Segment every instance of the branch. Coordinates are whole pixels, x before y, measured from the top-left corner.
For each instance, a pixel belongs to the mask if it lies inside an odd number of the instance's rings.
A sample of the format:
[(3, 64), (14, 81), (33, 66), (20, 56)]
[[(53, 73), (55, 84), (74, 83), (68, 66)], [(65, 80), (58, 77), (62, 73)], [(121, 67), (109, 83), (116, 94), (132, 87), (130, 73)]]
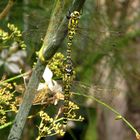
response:
[[(56, 26), (54, 28), (54, 25), (56, 25), (56, 22), (54, 19), (58, 18), (58, 16), (52, 16), (52, 21), (53, 21), (49, 26), (50, 28), (49, 29), (53, 32), (49, 32), (49, 33), (45, 38), (44, 43), (41, 49), (40, 48), (39, 57), (43, 63), (43, 61), (45, 61), (49, 60), (55, 53), (60, 46), (59, 46), (64, 39), (67, 34), (67, 30), (68, 20), (66, 16), (64, 18), (58, 29), (58, 31)], [(73, 2), (71, 9), (70, 7), (70, 11), (75, 11), (73, 10), (80, 11), (83, 6), (83, 5), (85, 1), (86, 0), (74, 0), (74, 4)], [(53, 30), (52, 28), (53, 26)], [(56, 31), (57, 29), (57, 33)]]
[[(22, 132), (27, 118), (32, 105), (33, 100), (35, 96), (37, 89), (46, 65), (45, 65), (38, 59), (37, 63), (34, 69), (31, 77), (27, 88), (24, 95), (23, 101), (16, 116), (14, 123), (11, 129), (10, 133), (8, 137), (8, 140), (18, 140), (21, 138), (21, 134)], [(50, 28), (54, 30), (56, 32), (47, 32), (46, 36), (44, 40), (43, 46), (41, 49), (40, 54), (42, 53), (43, 58), (46, 60), (46, 63), (55, 53), (64, 39), (66, 35), (67, 34), (63, 32), (66, 31), (67, 31), (67, 25), (68, 21), (65, 16), (58, 30), (55, 30), (57, 28), (55, 19), (56, 20), (58, 20), (59, 17), (53, 17), (54, 21), (52, 20), (49, 26), (49, 28)], [(86, 0), (75, 0), (70, 10), (80, 10), (82, 7), (85, 1)], [(57, 3), (53, 13), (53, 16), (55, 16), (61, 13), (63, 10), (61, 5), (63, 5), (63, 1), (57, 0)], [(52, 31), (49, 29), (48, 29), (48, 31)], [(56, 24), (51, 24), (54, 23)], [(61, 10), (60, 8), (61, 6)]]
[(13, 7), (15, 0), (9, 0), (8, 3), (4, 9), (0, 14), (0, 20), (2, 20), (5, 16), (6, 18), (6, 16), (9, 12), (12, 7)]

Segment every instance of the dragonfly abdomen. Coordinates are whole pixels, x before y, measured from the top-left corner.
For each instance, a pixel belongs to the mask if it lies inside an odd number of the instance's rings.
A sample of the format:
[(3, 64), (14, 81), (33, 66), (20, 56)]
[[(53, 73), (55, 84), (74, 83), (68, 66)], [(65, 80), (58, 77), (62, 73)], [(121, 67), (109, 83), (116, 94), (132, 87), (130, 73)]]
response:
[(63, 88), (65, 88), (64, 91), (64, 119), (63, 124), (66, 125), (67, 123), (67, 118), (69, 110), (69, 102), (70, 98), (69, 100), (70, 96), (69, 97), (70, 92), (69, 94), (70, 87), (71, 86), (67, 85)]
[(70, 89), (73, 78), (73, 66), (71, 57), (71, 53), (72, 41), (74, 37), (74, 36), (76, 33), (76, 29), (78, 26), (78, 25), (80, 14), (78, 11), (74, 11), (69, 17), (68, 30), (68, 36), (67, 51), (65, 64), (64, 73), (63, 79), (64, 89), (64, 119), (63, 124), (66, 125), (67, 123), (68, 116), (69, 110), (70, 92)]

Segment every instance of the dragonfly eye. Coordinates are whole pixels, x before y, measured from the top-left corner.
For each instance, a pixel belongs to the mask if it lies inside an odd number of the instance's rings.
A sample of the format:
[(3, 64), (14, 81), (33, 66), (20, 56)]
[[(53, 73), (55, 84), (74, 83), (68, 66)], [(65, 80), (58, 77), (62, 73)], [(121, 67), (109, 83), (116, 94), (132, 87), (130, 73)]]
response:
[(70, 18), (79, 18), (80, 17), (80, 13), (77, 11), (75, 11), (70, 14)]
[(79, 18), (80, 17), (80, 13), (78, 11), (74, 11), (73, 14), (74, 17)]

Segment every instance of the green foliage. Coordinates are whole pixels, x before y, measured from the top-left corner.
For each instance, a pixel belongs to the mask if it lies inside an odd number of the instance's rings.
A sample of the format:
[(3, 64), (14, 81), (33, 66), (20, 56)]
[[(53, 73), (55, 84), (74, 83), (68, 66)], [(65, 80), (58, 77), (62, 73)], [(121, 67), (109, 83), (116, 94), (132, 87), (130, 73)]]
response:
[(20, 47), (24, 49), (26, 48), (26, 46), (23, 40), (22, 39), (22, 35), (20, 30), (13, 24), (8, 23), (7, 25), (8, 31), (7, 32), (1, 29), (0, 30), (0, 42), (2, 46), (3, 44), (3, 48), (10, 48), (10, 46), (6, 46), (12, 44), (13, 42), (17, 42)]
[[(0, 30), (0, 65), (1, 73), (0, 75), (3, 76), (3, 73), (8, 74), (15, 73), (19, 73), (21, 68), (22, 68), (24, 63), (23, 59), (25, 59), (26, 55), (25, 48), (27, 47), (22, 39), (22, 35), (20, 30), (13, 24), (8, 23), (6, 28), (5, 30), (1, 29)], [(0, 119), (1, 117), (0, 124), (0, 129), (2, 129), (12, 124), (12, 123), (9, 118), (9, 113), (13, 116), (16, 112), (17, 114), (17, 109), (18, 107), (15, 98), (15, 93), (14, 89), (15, 87), (13, 84), (9, 83), (6, 82), (4, 78), (3, 80), (0, 81)]]
[[(8, 23), (7, 26), (7, 31), (0, 29), (0, 47), (1, 45), (0, 54), (0, 68), (4, 70), (3, 72), (12, 73), (19, 73), (22, 68), (24, 64), (24, 60), (26, 56), (26, 54), (25, 50), (26, 46), (23, 40), (22, 39), (22, 35), (20, 30), (13, 24)], [(2, 72), (1, 75), (2, 77)]]

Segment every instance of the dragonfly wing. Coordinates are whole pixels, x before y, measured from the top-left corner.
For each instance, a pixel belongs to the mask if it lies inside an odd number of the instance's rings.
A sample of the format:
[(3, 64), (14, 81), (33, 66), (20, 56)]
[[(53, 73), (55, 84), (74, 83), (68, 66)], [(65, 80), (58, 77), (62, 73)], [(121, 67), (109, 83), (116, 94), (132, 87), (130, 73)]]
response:
[(96, 99), (97, 99), (110, 105), (112, 104), (112, 102), (113, 98), (114, 98), (119, 95), (119, 91), (117, 89), (113, 88), (109, 88), (102, 86), (89, 86), (82, 83), (76, 82), (75, 81), (71, 88), (73, 94), (72, 99), (73, 100), (77, 103), (77, 104), (91, 106), (89, 105), (95, 104)]
[(42, 30), (42, 31), (38, 29), (30, 29), (32, 30), (24, 31), (23, 30), (22, 35), (23, 37), (25, 42), (27, 43), (31, 42), (32, 43), (41, 43), (45, 35), (46, 31), (47, 30)]

